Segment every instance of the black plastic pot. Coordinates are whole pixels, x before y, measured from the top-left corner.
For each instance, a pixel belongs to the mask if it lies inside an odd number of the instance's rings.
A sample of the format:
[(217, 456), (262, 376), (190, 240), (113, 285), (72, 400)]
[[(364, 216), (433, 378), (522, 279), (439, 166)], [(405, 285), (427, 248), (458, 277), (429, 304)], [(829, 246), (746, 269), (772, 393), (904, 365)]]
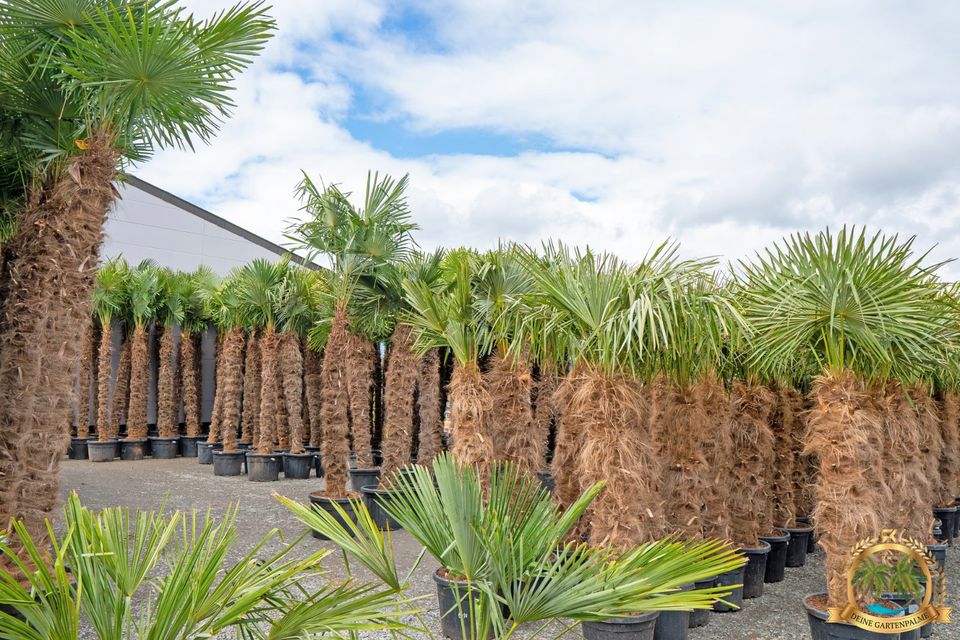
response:
[(472, 638), (473, 634), (471, 630), (472, 624), (471, 612), (475, 598), (479, 597), (479, 591), (471, 587), (468, 582), (447, 579), (440, 576), (438, 569), (432, 576), (437, 585), (438, 600), (442, 635), (451, 640), (463, 640)]
[(150, 443), (148, 439), (136, 440), (131, 440), (125, 439), (120, 441), (120, 456), (122, 460), (142, 460), (148, 455)]
[[(960, 508), (959, 508), (956, 516), (954, 519), (954, 526), (952, 534), (953, 538), (960, 538)], [(955, 499), (955, 506), (960, 507), (960, 499)]]
[(282, 467), (285, 479), (308, 479), (315, 460), (314, 455), (310, 453), (298, 454), (284, 453), (282, 459)]
[(899, 640), (901, 634), (884, 634), (863, 629), (847, 623), (827, 623), (828, 613), (809, 605), (810, 598), (823, 594), (810, 594), (804, 597), (803, 603), (807, 613), (808, 622), (813, 640)]
[(649, 612), (642, 615), (591, 622), (585, 622), (581, 624), (583, 637), (587, 640), (653, 640), (657, 621), (661, 612)]
[(248, 480), (256, 482), (275, 481), (279, 480), (279, 474), (282, 467), (282, 456), (275, 454), (259, 454), (254, 452), (246, 451), (242, 452), (246, 457), (247, 470)]
[(809, 552), (810, 542), (812, 538), (813, 530), (811, 526), (799, 526), (797, 527), (785, 527), (785, 531), (789, 533), (790, 536), (787, 547), (785, 561), (785, 566), (793, 568), (805, 566), (806, 556)]
[(199, 464), (213, 464), (213, 451), (222, 450), (222, 443), (213, 443), (201, 442), (197, 444), (197, 456)]
[(742, 585), (733, 589), (730, 595), (726, 596), (723, 602), (716, 602), (713, 607), (713, 611), (721, 613), (739, 611), (742, 606), (743, 600), (743, 585), (745, 576), (746, 564), (744, 566), (726, 573), (719, 575), (716, 580), (717, 586), (722, 586), (731, 587), (734, 585)]
[(180, 448), (179, 437), (168, 438), (152, 437), (150, 439), (151, 454), (154, 459), (173, 459), (177, 457)]
[(324, 471), (322, 463), (322, 455), (317, 451), (314, 455), (314, 459), (315, 473), (318, 478), (324, 478)]
[(112, 441), (102, 442), (95, 440), (88, 440), (87, 445), (88, 457), (93, 462), (106, 462), (114, 460), (118, 455), (118, 441)]
[(68, 451), (68, 458), (74, 460), (84, 460), (88, 458), (87, 438), (82, 438), (72, 437), (70, 447)]
[(958, 507), (953, 506), (949, 507), (939, 507), (932, 510), (935, 517), (941, 520), (941, 534), (937, 539), (949, 544), (953, 541), (955, 525), (955, 521), (958, 515)]
[(351, 491), (360, 492), (364, 486), (379, 486), (380, 476), (380, 467), (364, 468), (358, 468), (352, 467), (349, 469), (350, 487)]
[(555, 490), (555, 481), (552, 472), (548, 469), (540, 471), (536, 474), (543, 488), (550, 493), (553, 494)]
[[(761, 536), (760, 539), (766, 542), (770, 545), (770, 551), (767, 557), (765, 571), (763, 579), (765, 583), (774, 583), (782, 581), (784, 578), (787, 555), (791, 534), (787, 531), (783, 529), (778, 529), (782, 534), (778, 536)], [(806, 554), (804, 546), (803, 553), (804, 558)]]
[[(812, 530), (808, 538), (807, 549), (807, 553), (814, 553), (817, 548), (816, 533)], [(813, 524), (812, 519), (808, 516), (797, 516), (795, 519), (798, 525), (798, 528), (807, 527), (813, 528)]]
[(204, 438), (201, 436), (181, 436), (180, 441), (180, 452), (182, 457), (188, 457), (195, 458), (198, 454), (198, 443)]
[(946, 553), (948, 546), (945, 542), (944, 544), (930, 544), (926, 545), (928, 552), (935, 558), (939, 565), (942, 572), (945, 572)]
[[(656, 619), (654, 634), (654, 640), (687, 640), (689, 634), (691, 611), (662, 611)], [(691, 591), (694, 587), (694, 583), (681, 586), (681, 591)]]
[[(352, 501), (348, 498), (340, 498), (336, 499), (327, 497), (318, 492), (314, 492), (310, 494), (310, 501), (313, 508), (319, 510), (325, 511), (334, 517), (341, 525), (345, 525), (346, 522), (332, 505), (335, 503), (340, 506), (346, 513), (349, 519), (355, 522), (356, 518)], [(328, 540), (329, 538), (315, 530), (311, 532), (313, 537), (322, 540)]]
[(378, 448), (374, 448), (371, 450), (373, 463), (375, 467), (380, 467), (382, 464), (383, 458), (382, 454), (382, 450)]
[[(710, 610), (706, 609), (696, 609), (690, 612), (688, 627), (693, 628), (704, 626), (709, 622)], [(705, 589), (714, 587), (718, 583), (716, 578), (694, 582), (694, 589)]]
[(389, 515), (383, 507), (383, 505), (389, 503), (393, 497), (394, 493), (388, 490), (378, 488), (374, 486), (368, 486), (361, 489), (365, 503), (372, 519), (380, 530), (385, 530), (389, 529), (393, 531), (404, 528)]
[(213, 452), (213, 470), (215, 476), (240, 476), (245, 458), (245, 452), (240, 450), (234, 451), (225, 451), (222, 450)]
[(761, 541), (761, 546), (749, 548), (741, 548), (741, 552), (747, 556), (748, 560), (744, 577), (743, 595), (744, 599), (756, 598), (762, 596), (766, 564), (771, 548), (769, 543)]

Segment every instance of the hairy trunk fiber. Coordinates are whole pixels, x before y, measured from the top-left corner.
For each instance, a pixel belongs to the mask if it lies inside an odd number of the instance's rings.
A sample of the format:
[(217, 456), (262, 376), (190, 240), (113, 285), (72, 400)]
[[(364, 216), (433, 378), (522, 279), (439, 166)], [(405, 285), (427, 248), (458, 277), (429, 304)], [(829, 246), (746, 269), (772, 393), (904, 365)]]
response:
[(410, 463), (413, 444), (414, 402), (417, 385), (419, 360), (412, 350), (414, 340), (411, 328), (404, 324), (397, 324), (392, 335), (386, 369), (386, 383), (384, 403), (385, 417), (382, 447), (383, 455), (382, 477), (387, 477), (405, 465)]
[(562, 507), (569, 507), (579, 496), (585, 487), (576, 469), (578, 456), (583, 444), (584, 432), (583, 425), (571, 416), (568, 410), (570, 401), (582, 376), (582, 372), (575, 369), (564, 378), (553, 395), (551, 401), (559, 414), (556, 443), (551, 467), (555, 485), (555, 495), (558, 502)]
[(926, 385), (917, 384), (910, 391), (917, 409), (920, 428), (918, 442), (921, 457), (913, 463), (922, 468), (926, 482), (920, 486), (921, 492), (921, 500), (916, 509), (915, 517), (918, 527), (918, 533), (923, 532), (926, 538), (920, 537), (921, 541), (933, 542), (933, 528), (934, 520), (931, 509), (937, 504), (937, 494), (940, 482), (939, 462), (944, 443), (940, 429), (939, 418), (940, 410), (935, 399), (931, 396)]
[(105, 437), (114, 438), (119, 435), (122, 424), (126, 425), (131, 373), (131, 341), (128, 336), (122, 343), (117, 375), (113, 393), (110, 427)]
[(662, 500), (657, 490), (662, 480), (661, 465), (652, 442), (649, 419), (649, 400), (638, 391), (635, 381), (619, 377), (612, 377), (598, 370), (588, 370), (578, 377), (567, 411), (571, 419), (579, 424), (583, 434), (582, 446), (577, 457), (576, 469), (583, 487), (588, 487), (599, 481), (606, 481), (606, 485), (589, 508), (591, 543), (615, 549), (622, 549), (662, 537), (665, 530)]
[(932, 521), (932, 515), (928, 505), (923, 504), (923, 497), (928, 491), (929, 483), (925, 470), (920, 463), (921, 455), (919, 440), (922, 427), (913, 400), (899, 382), (890, 382), (882, 389), (875, 391), (876, 402), (882, 421), (882, 432), (881, 461), (876, 472), (863, 473), (875, 483), (878, 475), (882, 482), (881, 486), (888, 492), (883, 498), (882, 523), (884, 527), (898, 529), (921, 540), (925, 539), (928, 519)]
[(97, 415), (96, 428), (98, 434), (102, 432), (109, 434), (111, 430), (110, 425), (110, 400), (109, 396), (112, 370), (112, 359), (111, 328), (109, 323), (102, 328), (100, 343), (98, 351), (97, 402)]
[(261, 379), (259, 430), (255, 439), (258, 454), (273, 454), (276, 432), (285, 426), (278, 421), (279, 408), (278, 386), (280, 379), (280, 372), (278, 360), (278, 355), (280, 336), (271, 328), (267, 328), (259, 340), (261, 367)]
[(846, 562), (849, 551), (859, 540), (879, 533), (882, 523), (880, 517), (884, 507), (872, 477), (873, 470), (881, 466), (881, 453), (875, 446), (877, 432), (881, 429), (880, 419), (872, 398), (852, 372), (846, 371), (841, 374), (821, 376), (815, 379), (811, 393), (814, 402), (809, 417), (810, 429), (806, 451), (815, 453), (819, 462), (819, 479), (816, 491), (816, 505), (813, 516), (819, 542), (826, 554), (825, 564), (829, 606), (836, 607), (846, 603)]
[(420, 426), (419, 431), (417, 458), (418, 464), (427, 465), (442, 451), (443, 407), (439, 349), (432, 349), (417, 362), (417, 391), (416, 400)]
[(686, 388), (667, 386), (657, 394), (658, 420), (654, 427), (661, 459), (664, 465), (661, 495), (665, 503), (666, 520), (669, 531), (688, 539), (699, 538), (703, 532), (701, 519), (704, 498), (712, 481), (707, 464), (704, 442), (714, 435), (714, 425), (695, 392), (696, 388), (691, 386)]
[(319, 447), (321, 442), (321, 397), (322, 379), (321, 375), (323, 354), (317, 352), (307, 346), (304, 352), (304, 380), (306, 401), (308, 408), (309, 424), (310, 430), (309, 443), (310, 447)]
[(2, 308), (0, 315), (0, 451), (0, 476), (4, 482), (0, 495), (0, 523), (4, 526), (19, 515), (41, 549), (47, 548), (45, 519), (51, 516), (59, 494), (59, 464), (68, 443), (74, 376), (91, 320), (93, 286), (106, 216), (117, 195), (113, 186), (119, 154), (113, 147), (113, 136), (97, 134), (88, 139), (84, 154), (71, 159), (66, 169), (51, 186), (33, 191), (17, 217), (17, 231), (3, 247)]
[[(277, 373), (276, 384), (273, 390), (276, 398), (277, 408), (277, 416), (274, 426), (274, 444), (275, 448), (285, 450), (289, 449), (289, 432), (290, 424), (286, 400), (283, 387), (283, 377), (278, 358), (277, 365)], [(279, 358), (280, 342), (278, 338), (277, 347), (277, 353)]]
[(291, 454), (301, 454), (305, 452), (302, 439), (302, 425), (303, 409), (302, 405), (303, 387), (303, 367), (302, 354), (298, 337), (291, 333), (287, 332), (281, 335), (280, 348), (280, 365), (282, 382), (288, 417), (289, 449)]
[(774, 436), (769, 426), (769, 417), (776, 397), (761, 384), (737, 382), (733, 387), (732, 431), (732, 464), (730, 512), (731, 518), (731, 537), (736, 544), (746, 547), (755, 547), (759, 545), (759, 536), (772, 533), (772, 503), (769, 485), (769, 470), (773, 463)]
[(546, 464), (549, 451), (548, 445), (551, 429), (556, 427), (558, 416), (554, 402), (554, 396), (560, 383), (560, 379), (555, 364), (542, 364), (540, 368), (540, 379), (536, 387), (536, 394), (534, 400), (532, 430), (534, 440), (538, 449), (539, 467), (543, 468)]
[(372, 421), (372, 448), (383, 451), (382, 441), (384, 436), (385, 411), (384, 402), (385, 364), (382, 359), (380, 345), (374, 342), (370, 342), (370, 356), (372, 360), (373, 390), (371, 401)]
[(214, 398), (207, 442), (212, 444), (220, 441), (222, 428), (221, 429), (224, 400), (224, 394), (222, 389), (224, 382), (224, 360), (225, 336), (218, 332), (216, 344), (217, 345), (215, 359), (215, 385)]
[(495, 455), (494, 443), (490, 432), (489, 415), (492, 404), (492, 400), (483, 383), (483, 378), (478, 366), (472, 363), (461, 366), (458, 362), (454, 369), (450, 385), (452, 433), (453, 441), (452, 453), (463, 463), (475, 466), (484, 484), (488, 484)]
[(241, 442), (252, 442), (259, 420), (261, 387), (262, 377), (260, 348), (255, 330), (251, 330), (248, 335), (246, 344), (242, 398), (242, 409)]
[(229, 330), (224, 341), (223, 384), (217, 388), (223, 392), (221, 431), (224, 451), (236, 451), (237, 436), (240, 419), (240, 403), (242, 390), (243, 370), (243, 351), (245, 339), (243, 328), (236, 327)]
[(705, 374), (694, 386), (692, 392), (702, 413), (711, 425), (710, 432), (702, 439), (707, 483), (703, 497), (704, 511), (702, 518), (702, 529), (704, 537), (720, 539), (730, 539), (730, 533), (731, 472), (732, 466), (733, 424), (730, 397), (722, 382), (713, 374)]
[(349, 395), (347, 389), (347, 369), (345, 360), (348, 336), (346, 312), (339, 307), (334, 314), (322, 365), (321, 410), (322, 439), (321, 443), (325, 477), (325, 495), (334, 498), (341, 498), (347, 495), (346, 486), (348, 477), (347, 462), (349, 455)]
[(792, 388), (780, 385), (776, 390), (776, 406), (771, 416), (770, 422), (774, 437), (774, 461), (771, 471), (773, 507), (773, 526), (778, 527), (790, 526), (795, 519), (794, 470), (799, 461), (796, 456), (796, 449), (794, 445), (795, 421), (799, 418), (793, 413), (797, 404), (794, 396), (797, 392)]
[(958, 482), (960, 478), (960, 423), (957, 418), (960, 414), (960, 395), (951, 390), (943, 394), (940, 424), (943, 446), (939, 461), (940, 481), (938, 489), (937, 506), (946, 507), (953, 505), (955, 496), (960, 495), (960, 486)]
[(131, 373), (129, 409), (127, 419), (127, 438), (133, 440), (139, 440), (147, 438), (148, 431), (147, 420), (147, 410), (149, 367), (149, 334), (143, 326), (136, 326), (132, 337), (131, 356)]
[(349, 333), (347, 338), (346, 359), (346, 368), (353, 446), (357, 468), (371, 468), (373, 464), (371, 441), (372, 433), (372, 416), (371, 409), (373, 398), (373, 362), (370, 356), (370, 341), (358, 334)]
[(165, 326), (163, 331), (160, 343), (159, 358), (157, 405), (157, 423), (158, 435), (163, 438), (172, 438), (178, 436), (178, 407), (175, 389), (174, 334), (173, 326)]
[(81, 354), (79, 372), (77, 403), (77, 438), (87, 438), (90, 434), (90, 415), (91, 401), (90, 394), (92, 382), (96, 377), (96, 369), (97, 359), (96, 355), (97, 327), (95, 323), (91, 322), (89, 328), (84, 337), (84, 342)]
[(194, 334), (184, 329), (181, 333), (180, 348), (180, 362), (181, 384), (183, 403), (186, 435), (190, 437), (196, 437), (200, 435), (200, 397), (198, 379), (197, 354)]
[(813, 400), (812, 395), (802, 398), (796, 412), (804, 417), (797, 422), (794, 440), (798, 451), (799, 461), (797, 473), (797, 506), (796, 510), (798, 515), (812, 516), (816, 502), (816, 488), (819, 482), (819, 473), (820, 463), (815, 453), (807, 449), (807, 442), (809, 438), (809, 416), (813, 406)]
[(531, 476), (541, 469), (545, 455), (542, 446), (534, 431), (531, 398), (532, 378), (527, 360), (515, 361), (506, 354), (498, 353), (492, 356), (490, 369), (483, 375), (492, 403), (488, 418), (497, 458), (512, 462), (521, 470)]

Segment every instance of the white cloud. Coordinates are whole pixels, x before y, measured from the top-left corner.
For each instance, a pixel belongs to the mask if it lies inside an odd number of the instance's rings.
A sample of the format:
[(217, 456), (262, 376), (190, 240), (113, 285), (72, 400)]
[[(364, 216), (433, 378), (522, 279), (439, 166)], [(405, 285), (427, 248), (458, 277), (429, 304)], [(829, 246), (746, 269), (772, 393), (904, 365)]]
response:
[[(941, 242), (937, 255), (960, 255), (960, 43), (955, 36), (960, 7), (949, 3), (733, 3), (421, 2), (401, 6), (379, 2), (314, 2), (285, 0), (275, 4), (280, 30), (263, 57), (240, 81), (237, 112), (211, 147), (193, 153), (165, 152), (139, 170), (141, 176), (270, 238), (280, 239), (285, 220), (298, 210), (292, 194), (301, 169), (359, 191), (367, 169), (411, 174), (411, 198), (424, 245), (494, 245), (499, 237), (533, 243), (548, 236), (611, 250), (633, 259), (669, 234), (681, 241), (685, 253), (741, 257), (790, 231), (861, 222), (918, 236), (921, 247)], [(350, 136), (342, 121), (357, 110), (357, 87), (381, 99), (387, 116), (423, 134), (476, 127), (524, 139), (537, 134), (561, 150), (532, 150), (505, 158), (449, 153), (402, 160)], [(383, 25), (412, 7), (426, 11), (433, 28), (416, 36)], [(199, 0), (188, 3), (206, 13), (222, 0)]]

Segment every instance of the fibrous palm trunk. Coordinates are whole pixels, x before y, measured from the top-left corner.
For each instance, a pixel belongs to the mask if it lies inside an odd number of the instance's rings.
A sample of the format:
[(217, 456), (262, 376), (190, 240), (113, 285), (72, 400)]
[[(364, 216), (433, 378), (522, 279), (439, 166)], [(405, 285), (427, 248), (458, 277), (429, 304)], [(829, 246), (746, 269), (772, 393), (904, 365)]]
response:
[(418, 361), (416, 400), (420, 426), (417, 453), (418, 464), (429, 465), (432, 461), (442, 450), (443, 445), (442, 440), (443, 419), (442, 410), (442, 392), (440, 366), (440, 354), (439, 349), (431, 349)]
[(347, 495), (346, 486), (348, 477), (347, 462), (349, 455), (349, 394), (347, 388), (346, 354), (348, 337), (346, 312), (339, 307), (334, 314), (322, 365), (321, 410), (322, 439), (321, 444), (325, 476), (325, 494), (332, 498), (341, 498)]
[(492, 404), (488, 419), (494, 440), (495, 453), (498, 459), (514, 463), (522, 471), (531, 476), (541, 469), (544, 452), (533, 428), (533, 419), (531, 399), (532, 377), (526, 359), (516, 360), (504, 353), (495, 353), (491, 359), (490, 367), (483, 376)]
[(948, 390), (943, 395), (941, 406), (940, 426), (943, 445), (939, 461), (940, 480), (937, 493), (937, 506), (944, 507), (952, 506), (955, 498), (958, 494), (960, 475), (960, 421), (960, 396), (956, 391)]
[(178, 405), (175, 390), (174, 331), (173, 326), (164, 326), (162, 334), (159, 352), (159, 363), (157, 395), (157, 423), (158, 435), (162, 438), (172, 438), (178, 436)]
[(260, 406), (260, 395), (262, 378), (260, 349), (255, 330), (251, 330), (248, 335), (245, 353), (244, 376), (242, 398), (242, 408), (241, 441), (252, 442), (259, 418)]
[(303, 387), (303, 363), (299, 339), (294, 333), (286, 332), (281, 335), (280, 346), (280, 365), (283, 393), (287, 408), (289, 440), (289, 453), (294, 454), (301, 454), (305, 452), (302, 439), (302, 425), (303, 409), (302, 405)]
[(489, 415), (492, 404), (492, 400), (485, 387), (480, 369), (476, 363), (468, 363), (464, 365), (457, 363), (454, 369), (449, 388), (451, 407), (452, 434), (453, 440), (452, 453), (461, 463), (476, 466), (481, 479), (485, 484), (489, 481), (491, 469), (495, 456), (494, 445), (489, 423)]
[(283, 426), (278, 424), (279, 400), (277, 392), (280, 374), (277, 360), (279, 343), (279, 336), (272, 327), (267, 327), (260, 339), (261, 383), (259, 428), (254, 439), (256, 443), (256, 451), (260, 454), (273, 454), (276, 431)]
[(85, 341), (82, 350), (79, 369), (79, 378), (77, 386), (77, 438), (89, 438), (90, 430), (90, 422), (89, 417), (91, 404), (90, 399), (91, 384), (94, 378), (97, 359), (96, 354), (96, 324), (91, 322), (88, 331), (84, 337)]
[(534, 437), (541, 456), (539, 463), (541, 469), (547, 462), (548, 446), (551, 430), (555, 427), (559, 416), (554, 401), (554, 396), (560, 383), (560, 379), (555, 365), (549, 364), (542, 364), (540, 368), (540, 379), (537, 384), (534, 404), (532, 428)]
[(189, 437), (198, 437), (200, 433), (200, 407), (196, 345), (194, 335), (189, 330), (183, 330), (181, 334), (180, 346), (181, 378), (181, 384), (186, 434)]
[(17, 232), (3, 247), (2, 308), (0, 315), (0, 451), (0, 475), (4, 480), (0, 496), (0, 523), (5, 527), (13, 517), (20, 517), (40, 549), (46, 548), (46, 518), (51, 517), (59, 492), (59, 464), (69, 440), (69, 424), (74, 376), (91, 320), (93, 286), (106, 216), (116, 196), (114, 182), (119, 153), (113, 146), (113, 136), (97, 134), (88, 139), (84, 153), (71, 159), (65, 171), (51, 184), (34, 190), (17, 217)]
[(346, 352), (346, 370), (349, 401), (351, 433), (357, 468), (369, 468), (373, 467), (372, 444), (372, 412), (374, 373), (373, 361), (370, 355), (370, 341), (358, 334), (348, 333)]
[(310, 447), (319, 447), (322, 439), (321, 428), (321, 408), (322, 366), (323, 354), (315, 351), (307, 345), (304, 351), (304, 376), (305, 394), (308, 411), (310, 432), (309, 443)]
[(402, 467), (410, 463), (413, 445), (414, 403), (417, 385), (419, 360), (412, 350), (414, 339), (410, 326), (403, 324), (397, 324), (392, 335), (386, 370), (384, 407), (385, 413), (384, 430), (382, 443), (383, 457), (383, 476), (388, 477)]
[(568, 409), (569, 403), (573, 395), (582, 372), (574, 369), (558, 386), (552, 398), (552, 402), (559, 411), (556, 442), (552, 465), (552, 473), (555, 485), (555, 495), (558, 502), (562, 507), (569, 507), (579, 496), (584, 488), (576, 469), (578, 455), (582, 447), (584, 435), (583, 425), (572, 417)]
[(932, 516), (929, 508), (925, 505), (918, 507), (929, 486), (925, 471), (917, 462), (921, 457), (919, 441), (921, 427), (918, 414), (912, 400), (900, 382), (891, 381), (882, 388), (875, 391), (876, 403), (882, 424), (881, 462), (876, 473), (870, 473), (867, 477), (873, 479), (879, 476), (883, 483), (874, 490), (878, 491), (882, 488), (888, 492), (883, 498), (883, 523), (885, 527), (897, 529), (920, 539), (924, 538), (925, 521)]
[(584, 488), (603, 480), (607, 483), (588, 510), (591, 543), (615, 549), (622, 549), (662, 537), (665, 527), (662, 502), (658, 491), (662, 478), (662, 467), (652, 442), (649, 419), (649, 401), (639, 390), (635, 380), (611, 375), (595, 369), (587, 369), (575, 379), (575, 389), (565, 412), (583, 430), (582, 446), (576, 457), (576, 470)]
[(112, 334), (109, 322), (102, 328), (98, 356), (97, 397), (97, 432), (109, 435), (111, 430), (110, 423), (110, 400), (109, 396), (112, 371)]
[(134, 440), (146, 439), (148, 434), (147, 418), (149, 355), (149, 334), (143, 326), (136, 326), (132, 335), (131, 358), (130, 397), (127, 419), (127, 439)]
[(934, 520), (931, 509), (937, 505), (940, 482), (940, 457), (944, 443), (941, 433), (939, 416), (940, 410), (935, 399), (931, 396), (926, 386), (917, 384), (911, 390), (918, 413), (920, 428), (918, 440), (920, 456), (917, 462), (923, 468), (926, 481), (921, 487), (921, 504), (917, 505), (916, 516), (918, 531), (923, 533), (924, 537), (919, 537), (921, 541), (933, 542), (933, 530)]
[(705, 453), (704, 441), (713, 435), (714, 426), (695, 393), (694, 386), (683, 387), (670, 385), (659, 394), (658, 422), (654, 426), (661, 459), (664, 463), (663, 478), (661, 493), (664, 502), (667, 525), (670, 532), (678, 534), (687, 539), (696, 539), (702, 535), (702, 514), (704, 497), (712, 480), (710, 476)]
[(225, 336), (218, 332), (216, 343), (215, 368), (215, 385), (214, 398), (208, 436), (206, 442), (212, 444), (219, 442), (221, 437), (221, 431), (223, 407), (224, 403), (224, 395), (221, 389), (224, 383), (224, 342)]
[(223, 398), (220, 430), (222, 434), (223, 452), (237, 451), (237, 437), (240, 420), (240, 402), (242, 393), (244, 333), (243, 328), (235, 327), (228, 332), (223, 344), (224, 348), (222, 374), (223, 372), (222, 384), (218, 386), (218, 395), (222, 392)]
[(883, 504), (872, 476), (873, 470), (881, 466), (881, 453), (876, 446), (877, 435), (881, 428), (880, 418), (872, 397), (852, 372), (845, 371), (841, 374), (821, 376), (815, 379), (811, 393), (813, 404), (809, 417), (809, 434), (806, 451), (815, 453), (819, 462), (819, 473), (813, 517), (819, 542), (826, 554), (825, 563), (829, 606), (836, 607), (846, 603), (847, 582), (846, 565), (850, 549), (860, 540), (878, 533), (882, 524)]
[[(281, 450), (289, 450), (289, 439), (290, 419), (288, 413), (287, 405), (283, 385), (283, 376), (281, 366), (278, 359), (277, 364), (276, 383), (272, 392), (276, 396), (277, 412), (277, 416), (274, 426), (274, 447)], [(277, 348), (277, 353), (279, 358), (280, 342), (278, 337)]]
[(794, 389), (781, 385), (776, 390), (776, 406), (771, 416), (770, 423), (774, 437), (774, 461), (771, 472), (773, 507), (773, 526), (778, 527), (791, 526), (795, 517), (794, 472), (795, 466), (798, 462), (793, 441), (795, 429), (794, 422), (797, 418), (793, 413), (797, 403), (792, 395), (797, 393)]
[(759, 536), (773, 533), (772, 500), (769, 484), (769, 472), (774, 460), (774, 437), (769, 425), (769, 419), (776, 397), (762, 384), (736, 382), (733, 389), (732, 430), (732, 458), (733, 466), (730, 507), (732, 540), (743, 547), (756, 547), (760, 544)]
[(122, 425), (127, 424), (126, 416), (128, 407), (131, 372), (131, 340), (128, 338), (123, 341), (116, 380), (113, 392), (110, 427), (109, 431), (105, 437), (114, 438), (118, 436)]
[(706, 416), (711, 427), (710, 432), (702, 441), (708, 481), (703, 496), (704, 512), (702, 518), (702, 533), (707, 538), (730, 539), (730, 502), (733, 497), (730, 491), (730, 471), (732, 466), (733, 424), (729, 393), (715, 374), (704, 374), (695, 385), (693, 392), (702, 413)]

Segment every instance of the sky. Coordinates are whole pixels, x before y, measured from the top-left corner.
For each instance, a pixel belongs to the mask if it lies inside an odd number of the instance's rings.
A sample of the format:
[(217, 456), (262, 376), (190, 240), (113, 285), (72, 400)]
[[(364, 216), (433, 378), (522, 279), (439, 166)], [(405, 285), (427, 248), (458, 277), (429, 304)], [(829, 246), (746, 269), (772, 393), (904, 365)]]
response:
[[(943, 261), (960, 253), (960, 3), (918, 0), (698, 2), (519, 0), (384, 2), (372, 0), (273, 0), (278, 31), (261, 56), (237, 82), (236, 109), (212, 143), (193, 152), (164, 150), (132, 173), (281, 244), (289, 220), (301, 214), (294, 190), (303, 173), (361, 195), (368, 170), (410, 176), (409, 198), (421, 247), (456, 246), (495, 247), (500, 239), (537, 245), (548, 237), (638, 260), (652, 247), (671, 237), (686, 256), (715, 256), (724, 261), (745, 258), (789, 233), (851, 224), (918, 237), (916, 245)], [(186, 0), (199, 17), (210, 15), (233, 0)], [(960, 278), (960, 265), (948, 265), (947, 272)]]

